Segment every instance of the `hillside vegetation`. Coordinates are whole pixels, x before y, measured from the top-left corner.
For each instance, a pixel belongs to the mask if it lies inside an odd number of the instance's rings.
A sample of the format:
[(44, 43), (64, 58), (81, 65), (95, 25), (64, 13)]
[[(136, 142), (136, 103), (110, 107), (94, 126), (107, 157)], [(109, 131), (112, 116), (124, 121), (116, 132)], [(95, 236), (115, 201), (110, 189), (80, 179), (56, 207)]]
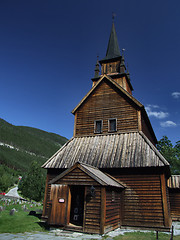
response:
[(7, 167), (19, 172), (20, 174), (26, 172), (33, 161), (38, 162), (40, 166), (59, 149), (67, 140), (66, 138), (59, 135), (53, 133), (49, 133), (39, 129), (29, 127), (21, 126), (15, 126), (9, 123), (2, 119), (0, 119), (0, 164)]

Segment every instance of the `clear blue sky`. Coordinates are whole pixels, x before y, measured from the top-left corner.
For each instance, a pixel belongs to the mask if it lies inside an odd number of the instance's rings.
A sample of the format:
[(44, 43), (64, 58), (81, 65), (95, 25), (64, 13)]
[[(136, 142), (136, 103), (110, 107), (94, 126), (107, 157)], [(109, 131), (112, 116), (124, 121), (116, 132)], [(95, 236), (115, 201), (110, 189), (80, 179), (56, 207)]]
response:
[(29, 126), (52, 132), (71, 138), (73, 134), (74, 116), (70, 113), (73, 109), (91, 88), (91, 79), (94, 75), (94, 70), (97, 53), (101, 59), (105, 56), (112, 23), (112, 12), (116, 13), (115, 23), (120, 49), (125, 48), (125, 61), (128, 62), (131, 79), (134, 90), (133, 94), (147, 109), (153, 127), (158, 140), (165, 134), (174, 143), (180, 139), (180, 0), (174, 0), (116, 0), (79, 0), (75, 1), (71, 0), (62, 1), (58, 0), (0, 0), (0, 117), (13, 124)]

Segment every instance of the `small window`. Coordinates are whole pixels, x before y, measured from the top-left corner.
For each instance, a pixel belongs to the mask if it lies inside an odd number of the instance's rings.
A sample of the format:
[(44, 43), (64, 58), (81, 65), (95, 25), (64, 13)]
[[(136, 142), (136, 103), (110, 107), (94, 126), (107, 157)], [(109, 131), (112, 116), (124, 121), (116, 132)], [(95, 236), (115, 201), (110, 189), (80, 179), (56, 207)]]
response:
[(113, 132), (117, 131), (117, 119), (109, 119), (109, 132)]
[(94, 132), (97, 133), (102, 133), (102, 120), (96, 120), (94, 124)]

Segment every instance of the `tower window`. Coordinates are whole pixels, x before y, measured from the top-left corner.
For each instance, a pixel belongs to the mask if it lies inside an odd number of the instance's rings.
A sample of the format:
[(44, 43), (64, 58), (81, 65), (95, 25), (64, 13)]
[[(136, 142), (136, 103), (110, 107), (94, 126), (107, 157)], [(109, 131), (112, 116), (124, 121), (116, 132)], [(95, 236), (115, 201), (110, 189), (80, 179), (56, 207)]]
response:
[(113, 132), (117, 131), (117, 119), (109, 119), (109, 127), (108, 131), (111, 132)]
[(102, 120), (96, 120), (94, 123), (94, 132), (97, 133), (102, 133)]

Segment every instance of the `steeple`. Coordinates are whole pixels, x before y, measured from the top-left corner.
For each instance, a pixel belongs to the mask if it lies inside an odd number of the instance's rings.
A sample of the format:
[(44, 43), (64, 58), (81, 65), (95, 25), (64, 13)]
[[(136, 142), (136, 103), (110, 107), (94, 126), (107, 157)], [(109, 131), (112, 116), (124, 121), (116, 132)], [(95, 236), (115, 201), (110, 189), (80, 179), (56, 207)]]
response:
[(96, 65), (95, 74), (94, 78), (92, 78), (93, 83), (93, 87), (103, 74), (105, 74), (112, 78), (115, 81), (123, 88), (128, 92), (132, 94), (133, 87), (132, 87), (129, 76), (129, 72), (126, 72), (126, 68), (125, 64), (124, 53), (125, 49), (122, 49), (122, 55), (121, 57), (118, 41), (116, 32), (114, 22), (113, 22), (108, 44), (108, 45), (105, 58), (99, 61), (99, 62), (101, 66), (101, 74), (98, 78), (99, 65)]
[(111, 32), (110, 36), (107, 49), (105, 58), (102, 60), (106, 60), (116, 58), (121, 56), (120, 53), (118, 41), (116, 32), (114, 23), (113, 21), (112, 26)]

